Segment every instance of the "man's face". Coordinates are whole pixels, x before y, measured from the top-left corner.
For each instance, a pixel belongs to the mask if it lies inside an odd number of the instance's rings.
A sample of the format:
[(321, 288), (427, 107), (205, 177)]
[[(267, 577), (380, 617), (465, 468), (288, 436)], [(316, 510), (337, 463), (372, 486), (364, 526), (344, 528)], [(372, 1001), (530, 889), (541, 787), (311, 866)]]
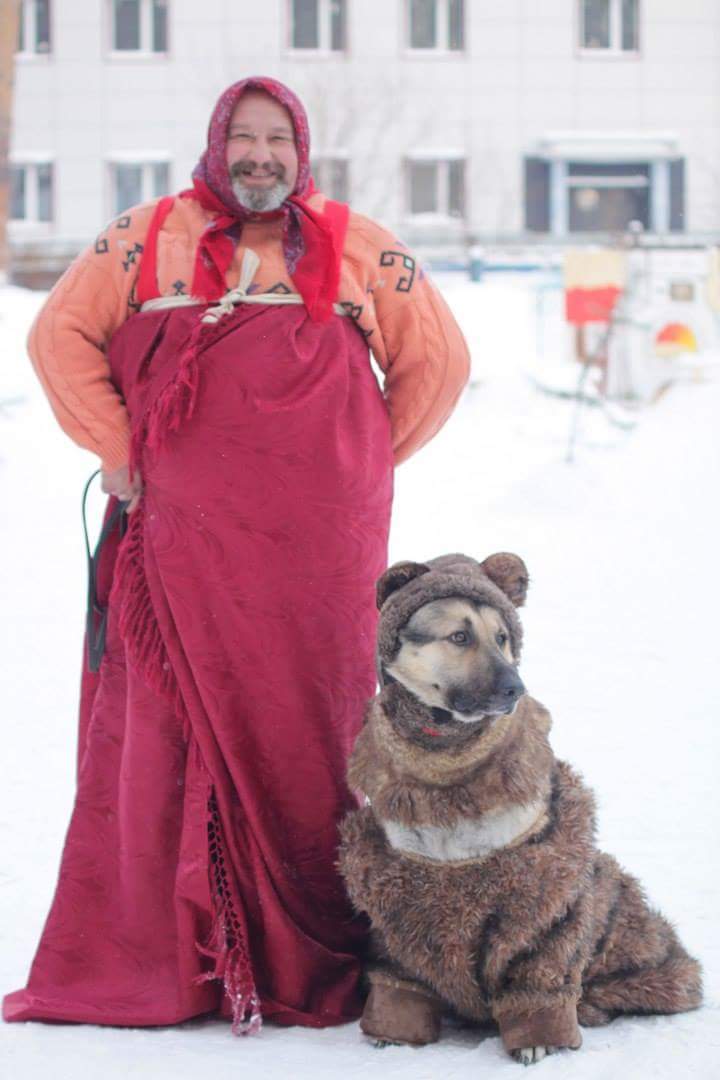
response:
[(263, 211), (277, 209), (292, 191), (297, 178), (298, 162), (292, 119), (288, 110), (277, 101), (262, 91), (246, 91), (241, 97), (233, 112), (228, 129), (226, 157), (234, 194), (239, 203), (252, 211)]

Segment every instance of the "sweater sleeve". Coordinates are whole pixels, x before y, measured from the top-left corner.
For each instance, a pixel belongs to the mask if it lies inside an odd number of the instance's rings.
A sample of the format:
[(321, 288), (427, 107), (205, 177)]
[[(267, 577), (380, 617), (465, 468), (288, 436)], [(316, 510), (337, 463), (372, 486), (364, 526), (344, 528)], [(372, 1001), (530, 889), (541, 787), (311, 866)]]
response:
[(134, 208), (110, 224), (85, 251), (81, 253), (57, 283), (32, 325), (28, 340), (29, 355), (58, 422), (72, 440), (100, 456), (103, 469), (111, 471), (127, 463), (129, 456), (130, 423), (123, 400), (111, 381), (106, 349), (113, 333), (136, 309), (134, 291), (144, 239), (155, 205), (151, 203)]
[(418, 450), (436, 434), (449, 418), (469, 377), (470, 361), (467, 344), (447, 304), (414, 255), (387, 231), (369, 219), (353, 214), (350, 227), (362, 240), (362, 259), (369, 313), (373, 315), (375, 332), (368, 335), (368, 343), (378, 363), (385, 373), (384, 394), (390, 412), (395, 463), (399, 464)]

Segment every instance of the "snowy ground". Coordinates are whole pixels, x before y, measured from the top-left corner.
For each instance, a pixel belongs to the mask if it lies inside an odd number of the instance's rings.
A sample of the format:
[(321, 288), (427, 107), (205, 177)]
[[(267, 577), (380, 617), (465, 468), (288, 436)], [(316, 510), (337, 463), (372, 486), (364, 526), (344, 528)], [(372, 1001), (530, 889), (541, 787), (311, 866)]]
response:
[[(536, 1067), (540, 1076), (593, 1080), (720, 1077), (719, 801), (717, 791), (720, 702), (716, 616), (720, 594), (717, 575), (720, 382), (674, 387), (630, 433), (609, 425), (599, 410), (586, 410), (575, 465), (563, 461), (572, 405), (534, 392), (524, 373), (534, 350), (533, 297), (525, 283), (447, 284), (447, 295), (472, 342), (476, 380), (441, 436), (398, 471), (391, 558), (422, 558), (458, 549), (481, 558), (497, 549), (514, 550), (526, 558), (533, 580), (524, 620), (527, 636), (522, 678), (554, 715), (554, 748), (583, 772), (598, 794), (601, 843), (642, 879), (653, 902), (677, 924), (686, 945), (705, 964), (707, 1005), (698, 1012), (677, 1017), (631, 1019), (585, 1033), (582, 1050), (551, 1057)], [(73, 795), (76, 710), (85, 581), (79, 515), (79, 492), (95, 461), (71, 445), (56, 427), (24, 357), (23, 336), (40, 298), (19, 289), (0, 291), (0, 564), (3, 748), (0, 777), (0, 935), (0, 993), (22, 986), (49, 905)], [(142, 1078), (261, 1077), (265, 1080), (380, 1076), (392, 1080), (516, 1077), (521, 1067), (505, 1057), (496, 1036), (452, 1029), (433, 1047), (373, 1049), (365, 1044), (356, 1025), (322, 1031), (267, 1029), (256, 1039), (233, 1040), (225, 1023), (202, 1021), (177, 1028), (138, 1030), (39, 1024), (0, 1025), (0, 1076), (13, 1080), (52, 1075), (53, 1080)]]

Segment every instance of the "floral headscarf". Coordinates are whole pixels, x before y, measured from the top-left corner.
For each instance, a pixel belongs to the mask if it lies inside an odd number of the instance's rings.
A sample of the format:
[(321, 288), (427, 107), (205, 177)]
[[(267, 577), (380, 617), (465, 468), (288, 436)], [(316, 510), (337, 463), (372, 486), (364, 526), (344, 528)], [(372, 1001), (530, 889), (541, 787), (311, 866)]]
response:
[[(310, 138), (306, 112), (297, 96), (282, 83), (267, 77), (251, 77), (232, 84), (220, 97), (210, 118), (207, 146), (193, 172), (193, 188), (181, 194), (197, 198), (202, 206), (219, 214), (205, 230), (198, 247), (191, 293), (210, 301), (218, 299), (227, 289), (225, 276), (233, 257), (235, 244), (228, 231), (248, 221), (283, 216), (283, 249), (288, 272), (301, 295), (311, 318), (323, 322), (330, 316), (337, 292), (342, 252), (349, 213), (347, 206), (327, 200), (322, 212), (311, 208), (306, 201), (316, 190), (311, 173), (309, 156)], [(241, 205), (235, 197), (226, 159), (227, 135), (232, 114), (242, 94), (250, 89), (264, 91), (288, 109), (293, 123), (299, 170), (293, 190), (277, 210), (255, 212)]]

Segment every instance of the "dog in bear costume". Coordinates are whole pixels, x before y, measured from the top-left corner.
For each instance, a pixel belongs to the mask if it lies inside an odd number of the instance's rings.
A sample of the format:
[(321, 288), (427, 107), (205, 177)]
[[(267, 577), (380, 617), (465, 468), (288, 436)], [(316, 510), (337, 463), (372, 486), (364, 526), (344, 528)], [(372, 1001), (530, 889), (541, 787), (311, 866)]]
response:
[(344, 819), (339, 864), (354, 906), (371, 917), (370, 990), (360, 1028), (380, 1045), (391, 1043), (425, 1044), (438, 1040), (443, 1012), (481, 1023), (496, 1021), (506, 1050), (527, 1065), (558, 1049), (581, 1046), (579, 1025), (596, 1026), (624, 1013), (671, 1013), (696, 1008), (701, 1002), (700, 965), (685, 951), (670, 923), (649, 907), (638, 882), (595, 845), (594, 799), (575, 771), (555, 758), (548, 741), (550, 713), (527, 694), (517, 672), (522, 632), (516, 609), (524, 602), (528, 579), (523, 560), (503, 552), (480, 563), (461, 554), (392, 566), (378, 581), (378, 663), (381, 691), (369, 704), (365, 723), (349, 760), (349, 786), (365, 795), (367, 804)]

